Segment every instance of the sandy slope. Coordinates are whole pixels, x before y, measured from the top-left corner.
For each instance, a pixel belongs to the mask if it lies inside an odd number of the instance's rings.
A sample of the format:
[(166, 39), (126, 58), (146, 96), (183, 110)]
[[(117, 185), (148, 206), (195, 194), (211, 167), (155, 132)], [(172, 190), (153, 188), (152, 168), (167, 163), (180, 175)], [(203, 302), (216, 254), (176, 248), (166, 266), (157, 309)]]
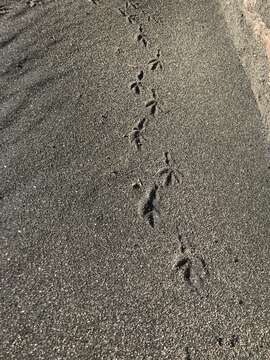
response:
[(1, 18), (1, 146), (1, 294), (0, 359), (268, 359), (270, 355), (269, 335), (269, 168), (266, 160), (262, 121), (248, 81), (229, 37), (220, 10), (214, 0), (139, 1), (137, 6), (121, 1), (63, 1), (39, 1), (32, 7), (24, 1), (7, 3), (7, 11)]
[[(270, 139), (270, 32), (269, 15), (270, 5), (268, 0), (218, 0), (221, 6), (231, 35), (239, 57), (242, 64), (250, 80), (251, 86), (262, 116), (266, 135), (269, 143)], [(270, 151), (268, 148), (268, 156), (270, 156)]]

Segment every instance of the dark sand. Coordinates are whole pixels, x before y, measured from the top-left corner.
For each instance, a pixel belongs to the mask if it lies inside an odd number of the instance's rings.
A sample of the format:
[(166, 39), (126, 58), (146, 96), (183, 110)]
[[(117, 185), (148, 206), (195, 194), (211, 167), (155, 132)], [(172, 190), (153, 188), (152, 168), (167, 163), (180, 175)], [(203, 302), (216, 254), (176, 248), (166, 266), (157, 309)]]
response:
[[(1, 282), (0, 359), (54, 360), (67, 359), (157, 359), (210, 360), (251, 359), (266, 360), (270, 358), (270, 327), (269, 168), (263, 122), (250, 86), (227, 30), (221, 11), (215, 0), (160, 0), (140, 1), (137, 10), (130, 5), (124, 11), (134, 16), (128, 17), (116, 11), (119, 6), (124, 10), (125, 1), (49, 1), (38, 2), (6, 1), (6, 10), (0, 17), (1, 55)], [(152, 89), (156, 90), (157, 100), (153, 99)], [(157, 101), (147, 107), (146, 101)]]

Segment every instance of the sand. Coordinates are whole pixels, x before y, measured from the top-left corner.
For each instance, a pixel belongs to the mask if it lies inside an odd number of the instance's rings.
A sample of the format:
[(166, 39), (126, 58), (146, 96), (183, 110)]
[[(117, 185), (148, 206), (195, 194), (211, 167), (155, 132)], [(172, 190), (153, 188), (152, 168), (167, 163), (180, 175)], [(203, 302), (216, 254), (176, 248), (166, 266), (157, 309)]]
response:
[[(270, 140), (270, 25), (269, 21), (270, 17), (270, 6), (268, 0), (219, 0), (226, 22), (240, 60), (247, 75), (250, 81), (251, 87), (257, 102), (258, 107), (261, 113), (264, 125), (264, 130), (269, 144)], [(270, 150), (268, 150), (268, 156), (270, 156)]]
[(225, 359), (268, 359), (270, 355), (269, 332), (269, 272), (270, 268), (269, 229), (269, 164), (264, 122), (249, 82), (231, 38), (219, 3), (213, 0), (127, 1), (44, 1), (7, 1), (1, 16), (1, 191), (1, 296), (0, 359), (118, 359)]

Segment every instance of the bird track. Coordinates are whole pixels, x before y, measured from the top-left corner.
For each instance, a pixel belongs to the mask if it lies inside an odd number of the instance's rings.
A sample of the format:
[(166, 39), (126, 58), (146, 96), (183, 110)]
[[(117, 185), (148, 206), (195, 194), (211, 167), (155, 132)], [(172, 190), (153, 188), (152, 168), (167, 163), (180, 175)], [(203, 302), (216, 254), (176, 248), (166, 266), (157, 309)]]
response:
[(42, 3), (42, 0), (30, 0), (26, 3), (32, 8), (35, 7), (37, 5)]
[(139, 203), (138, 210), (139, 216), (145, 221), (153, 228), (155, 227), (157, 222), (158, 222), (160, 214), (159, 209), (159, 201), (158, 186), (159, 185), (155, 184), (153, 186), (148, 189)]
[(136, 35), (136, 41), (141, 44), (146, 48), (148, 46), (149, 42), (148, 42), (146, 34), (144, 33), (142, 25), (139, 25), (138, 32)]
[(124, 17), (128, 23), (132, 24), (136, 23), (136, 15), (132, 14), (129, 14), (126, 9), (124, 9), (118, 8), (118, 13)]
[[(163, 188), (169, 186), (175, 182), (180, 183), (177, 173), (183, 176), (179, 170), (175, 168), (173, 160), (170, 154), (167, 150), (164, 154), (163, 160), (166, 166), (157, 171), (158, 179), (155, 179), (153, 186), (149, 188), (139, 202), (138, 210), (140, 217), (147, 221), (153, 229), (160, 218), (160, 209), (159, 204), (160, 196), (159, 191)], [(138, 150), (141, 150), (142, 142), (143, 137), (141, 133), (145, 130), (146, 118), (142, 118), (137, 124), (130, 133), (125, 135), (125, 137), (129, 137), (130, 143), (134, 142)], [(188, 278), (188, 273), (190, 272), (191, 260), (185, 257), (181, 259), (178, 265), (176, 263), (176, 268), (181, 265), (183, 260), (183, 265), (187, 265), (187, 269), (185, 273), (185, 277)], [(141, 180), (132, 184), (133, 189), (139, 189), (143, 186)], [(159, 183), (160, 177), (162, 181), (161, 184)], [(184, 250), (181, 252), (184, 253)]]
[(142, 118), (137, 124), (138, 125), (134, 126), (129, 134), (124, 135), (124, 137), (128, 137), (131, 144), (135, 144), (136, 148), (140, 151), (142, 146), (142, 140), (145, 140), (142, 133), (145, 130), (146, 118)]
[(188, 347), (186, 347), (185, 350), (185, 360), (191, 360), (191, 355), (190, 351)]
[(133, 92), (137, 95), (140, 95), (141, 91), (140, 89), (142, 86), (142, 81), (144, 77), (144, 73), (142, 69), (137, 75), (137, 79), (130, 84), (130, 90), (135, 91)]
[[(229, 347), (234, 348), (238, 343), (239, 345), (240, 340), (240, 336), (238, 335), (232, 334), (234, 335), (231, 335), (227, 342), (229, 346)], [(217, 342), (220, 347), (221, 347), (227, 343), (225, 342), (223, 337), (217, 336), (216, 339)]]
[(180, 184), (179, 176), (184, 177), (182, 173), (175, 167), (171, 156), (169, 152), (167, 150), (163, 155), (164, 164), (165, 166), (158, 170), (156, 174), (161, 181), (163, 187), (167, 187), (176, 183)]
[(152, 99), (148, 100), (145, 104), (145, 107), (149, 109), (150, 115), (155, 116), (157, 114), (158, 110), (163, 113), (164, 113), (164, 110), (162, 109), (160, 100), (157, 97), (157, 93), (155, 89), (151, 89), (152, 95)]
[(7, 6), (1, 5), (0, 6), (0, 16), (4, 16), (4, 15), (8, 14), (9, 10), (10, 10)]
[(206, 278), (209, 277), (209, 271), (206, 262), (203, 257), (197, 254), (194, 248), (188, 241), (184, 241), (182, 235), (178, 232), (178, 239), (180, 244), (178, 253), (175, 258), (173, 266), (173, 269), (178, 272), (182, 272), (184, 282), (198, 293), (200, 289), (203, 285)]
[(91, 4), (98, 5), (100, 2), (100, 0), (88, 0), (88, 2), (93, 3)]
[(130, 7), (134, 9), (138, 9), (139, 8), (139, 4), (135, 2), (130, 1), (126, 1), (125, 6), (127, 10), (129, 7)]
[(163, 70), (163, 65), (160, 59), (161, 55), (161, 52), (159, 48), (158, 50), (155, 58), (151, 59), (148, 63), (149, 66), (152, 71), (154, 71), (158, 69)]

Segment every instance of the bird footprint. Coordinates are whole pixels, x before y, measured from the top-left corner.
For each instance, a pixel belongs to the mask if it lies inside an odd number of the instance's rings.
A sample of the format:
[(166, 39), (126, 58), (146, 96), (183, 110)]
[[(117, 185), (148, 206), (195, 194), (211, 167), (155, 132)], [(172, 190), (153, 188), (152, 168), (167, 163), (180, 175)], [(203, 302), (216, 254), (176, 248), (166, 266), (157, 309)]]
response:
[(125, 6), (127, 10), (130, 6), (131, 7), (134, 9), (138, 9), (139, 5), (138, 3), (135, 3), (131, 1), (126, 1)]
[(144, 32), (143, 31), (142, 25), (140, 25), (138, 30), (139, 32), (136, 36), (136, 38), (137, 42), (142, 44), (145, 47), (149, 46), (148, 45), (148, 41), (146, 36)]
[(130, 89), (133, 90), (136, 95), (140, 95), (141, 90), (140, 89), (142, 86), (142, 81), (144, 77), (144, 72), (141, 70), (137, 75), (137, 79), (133, 82), (130, 84)]
[(137, 125), (133, 127), (132, 131), (128, 134), (130, 135), (125, 135), (125, 137), (129, 137), (130, 143), (134, 143), (137, 149), (137, 150), (141, 150), (142, 142), (142, 140), (145, 140), (142, 134), (142, 133), (145, 129), (146, 118), (143, 118), (143, 119), (139, 121)]
[(160, 59), (161, 53), (159, 48), (156, 56), (156, 57), (152, 59), (148, 62), (148, 64), (151, 70), (154, 71), (159, 68), (161, 70), (163, 70), (163, 65)]
[(42, 0), (30, 0), (27, 2), (28, 4), (31, 8), (34, 7), (42, 2)]
[(206, 277), (209, 277), (209, 272), (208, 267), (205, 261), (201, 256), (197, 255), (193, 247), (188, 242), (184, 243), (182, 236), (178, 232), (178, 239), (180, 243), (179, 252), (175, 259), (173, 267), (177, 272), (182, 270), (184, 281), (192, 288), (198, 292), (202, 286)]
[(156, 92), (153, 88), (151, 91), (152, 91), (152, 99), (148, 101), (145, 103), (145, 107), (150, 109), (150, 114), (154, 116), (155, 116), (156, 112), (157, 114), (157, 109), (160, 108), (157, 98)]
[(152, 99), (151, 99), (145, 103), (145, 107), (149, 109), (150, 113), (150, 115), (154, 116), (156, 115), (158, 110), (163, 113), (168, 113), (168, 111), (165, 112), (161, 106), (161, 101), (158, 99), (157, 94), (155, 89), (151, 89), (152, 95)]
[(171, 185), (175, 182), (179, 184), (180, 182), (178, 175), (182, 176), (183, 178), (183, 175), (178, 169), (173, 166), (172, 159), (168, 151), (164, 152), (164, 160), (165, 166), (158, 170), (157, 172), (157, 176), (161, 179), (163, 187), (167, 187)]
[(135, 15), (131, 14), (128, 14), (127, 10), (125, 9), (118, 8), (118, 12), (124, 17), (125, 17), (126, 21), (131, 24), (132, 24), (136, 23), (136, 19)]
[(87, 0), (90, 2), (95, 5), (99, 5), (97, 4), (101, 1), (99, 0)]
[(159, 204), (158, 189), (158, 185), (154, 184), (154, 186), (149, 189), (145, 195), (141, 200), (139, 203), (138, 211), (141, 218), (145, 220), (153, 229), (159, 219), (160, 212), (159, 211)]
[(2, 16), (8, 13), (9, 12), (9, 8), (3, 5), (0, 5), (0, 16)]

